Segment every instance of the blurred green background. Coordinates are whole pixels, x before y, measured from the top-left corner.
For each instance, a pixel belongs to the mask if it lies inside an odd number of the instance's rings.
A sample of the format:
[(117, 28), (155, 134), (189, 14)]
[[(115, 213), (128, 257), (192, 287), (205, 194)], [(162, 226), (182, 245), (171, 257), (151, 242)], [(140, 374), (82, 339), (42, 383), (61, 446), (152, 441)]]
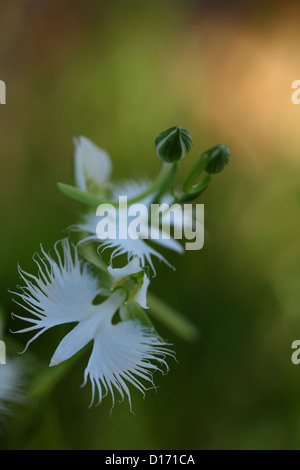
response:
[[(176, 267), (176, 273), (161, 264), (151, 290), (187, 315), (201, 329), (201, 340), (192, 344), (184, 342), (156, 322), (157, 329), (175, 346), (178, 362), (170, 361), (170, 372), (164, 376), (156, 374), (157, 393), (149, 390), (144, 401), (139, 393), (132, 390), (133, 415), (127, 403), (117, 403), (110, 417), (111, 398), (106, 398), (101, 406), (89, 410), (90, 388), (79, 389), (90, 350), (67, 371), (49, 392), (30, 399), (27, 406), (18, 406), (0, 438), (1, 449), (300, 449), (300, 367), (291, 363), (291, 343), (300, 337), (300, 107), (291, 103), (291, 82), (299, 78), (299, 7), (296, 2), (176, 1), (80, 0), (17, 0), (10, 2), (2, 0), (0, 4), (0, 77), (7, 85), (7, 104), (0, 107), (0, 203), (1, 207), (0, 268), (1, 303), (8, 315), (6, 334), (22, 325), (10, 319), (10, 312), (21, 313), (8, 292), (19, 283), (17, 262), (29, 272), (36, 269), (31, 257), (41, 242), (48, 251), (56, 240), (65, 237), (64, 228), (78, 220), (81, 207), (63, 197), (56, 188), (56, 181), (72, 183), (73, 136), (84, 135), (109, 152), (113, 161), (113, 179), (154, 177), (161, 167), (154, 150), (154, 139), (162, 131), (174, 125), (185, 127), (193, 134), (194, 148), (182, 163), (178, 183), (182, 181), (203, 150), (219, 143), (230, 145), (233, 159), (225, 172), (216, 177), (199, 202), (205, 203), (205, 224), (207, 235), (204, 248), (198, 252), (187, 252), (183, 257), (164, 253)], [(32, 344), (27, 357), (48, 363), (61, 337), (61, 331), (50, 331)], [(20, 351), (30, 336), (14, 337)]]

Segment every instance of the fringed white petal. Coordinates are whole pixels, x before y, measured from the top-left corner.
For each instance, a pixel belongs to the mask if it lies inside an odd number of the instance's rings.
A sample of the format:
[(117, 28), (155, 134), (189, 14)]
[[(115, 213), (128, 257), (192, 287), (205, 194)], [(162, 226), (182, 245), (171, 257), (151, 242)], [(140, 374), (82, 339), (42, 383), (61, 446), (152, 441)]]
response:
[(119, 281), (125, 277), (135, 274), (142, 271), (143, 269), (140, 263), (140, 261), (138, 257), (134, 257), (124, 267), (120, 268), (114, 268), (111, 266), (108, 267), (108, 270), (111, 275), (114, 279), (115, 281)]
[(148, 263), (154, 273), (156, 272), (152, 259), (153, 256), (163, 262), (170, 267), (173, 268), (167, 260), (159, 252), (154, 249), (142, 239), (138, 239), (134, 240), (129, 238), (128, 239), (108, 240), (104, 241), (102, 244), (103, 249), (109, 248), (113, 250), (111, 254), (111, 263), (117, 257), (121, 255), (127, 255), (128, 261), (135, 257), (139, 258), (143, 267)]
[[(127, 383), (131, 383), (144, 394), (146, 388), (141, 379), (147, 383), (154, 387), (152, 375), (155, 370), (161, 370), (158, 366), (162, 366), (168, 370), (167, 364), (165, 360), (166, 356), (174, 356), (173, 352), (166, 347), (166, 343), (161, 342), (151, 330), (144, 327), (137, 321), (132, 321), (122, 322), (114, 325), (106, 320), (95, 336), (93, 349), (84, 376), (84, 384), (90, 379), (92, 386), (92, 397), (91, 406), (95, 401), (97, 392), (99, 404), (110, 391), (114, 406), (114, 394), (116, 389), (119, 393), (122, 399), (124, 399), (124, 392), (128, 398), (131, 408), (131, 400), (130, 393)], [(158, 362), (158, 365), (153, 364), (152, 361)]]
[(79, 260), (77, 251), (74, 247), (72, 255), (68, 240), (64, 239), (60, 243), (62, 250), (61, 254), (58, 249), (58, 242), (55, 246), (56, 260), (55, 260), (41, 248), (42, 256), (36, 255), (35, 260), (38, 266), (38, 276), (34, 276), (26, 272), (19, 268), (19, 273), (26, 286), (20, 287), (21, 292), (13, 292), (22, 300), (14, 302), (20, 305), (31, 314), (31, 317), (23, 317), (13, 314), (13, 316), (33, 324), (34, 325), (19, 331), (24, 332), (39, 329), (43, 331), (60, 324), (80, 321), (90, 317), (93, 313), (95, 307), (92, 303), (99, 291), (97, 281), (88, 270), (88, 266)]
[(159, 245), (163, 247), (171, 250), (179, 254), (183, 254), (184, 253), (184, 249), (182, 245), (176, 240), (170, 237), (171, 238), (165, 238), (162, 236), (162, 232), (160, 232), (160, 237), (152, 241)]
[[(92, 303), (98, 292), (97, 282), (90, 274), (85, 264), (81, 264), (75, 247), (73, 257), (68, 240), (62, 240), (61, 245), (63, 254), (59, 253), (57, 244), (55, 248), (57, 262), (42, 250), (43, 258), (36, 259), (39, 270), (38, 278), (19, 270), (25, 285), (19, 294), (24, 308), (31, 313), (30, 317), (14, 315), (31, 324), (19, 332), (38, 330), (28, 343), (26, 347), (41, 334), (50, 327), (64, 323), (77, 322), (78, 324), (63, 338), (52, 357), (50, 365), (54, 366), (70, 358), (91, 341), (93, 341), (93, 349), (85, 373), (85, 383), (90, 379), (92, 386), (92, 404), (97, 390), (100, 402), (104, 395), (110, 392), (114, 400), (114, 391), (118, 390), (122, 399), (126, 395), (131, 405), (128, 383), (132, 384), (143, 393), (146, 389), (143, 380), (153, 386), (152, 373), (159, 367), (151, 362), (157, 362), (167, 368), (165, 357), (173, 354), (164, 343), (160, 341), (151, 328), (146, 328), (137, 320), (113, 324), (112, 319), (126, 298), (125, 292), (118, 289), (99, 305)], [(111, 274), (118, 280), (125, 276), (140, 272), (142, 268), (139, 259), (133, 258), (127, 267), (120, 269), (110, 269)], [(144, 272), (142, 286), (133, 299), (147, 309), (146, 297), (149, 280)]]
[[(82, 243), (89, 241), (93, 241), (98, 242), (103, 249), (111, 249), (112, 251), (110, 258), (111, 262), (112, 262), (114, 258), (126, 254), (128, 261), (134, 257), (138, 257), (140, 260), (143, 267), (148, 263), (155, 274), (155, 269), (153, 264), (152, 257), (156, 258), (163, 262), (170, 267), (173, 268), (163, 255), (149, 245), (144, 239), (140, 238), (134, 239), (130, 238), (122, 239), (117, 237), (116, 239), (108, 238), (101, 240), (98, 237), (96, 233), (96, 228), (99, 221), (99, 217), (92, 213), (87, 213), (84, 220), (82, 223), (70, 227), (70, 231), (80, 231), (92, 234), (79, 241)], [(180, 244), (176, 240), (171, 240), (169, 244), (167, 242), (170, 240), (163, 241), (155, 239), (151, 240), (152, 241), (159, 244), (163, 244), (177, 252), (181, 252)], [(145, 226), (142, 232), (146, 231)], [(148, 225), (147, 227), (147, 234), (148, 232)]]

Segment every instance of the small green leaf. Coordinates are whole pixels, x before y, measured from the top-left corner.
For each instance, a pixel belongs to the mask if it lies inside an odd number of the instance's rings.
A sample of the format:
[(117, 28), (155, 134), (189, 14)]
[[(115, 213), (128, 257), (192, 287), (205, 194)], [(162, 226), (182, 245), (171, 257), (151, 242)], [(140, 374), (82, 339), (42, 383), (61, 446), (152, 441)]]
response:
[(95, 196), (89, 193), (82, 191), (76, 187), (62, 183), (58, 182), (57, 186), (60, 192), (69, 198), (76, 201), (86, 205), (92, 207), (96, 208), (97, 207), (101, 204), (107, 203), (107, 201), (102, 200)]

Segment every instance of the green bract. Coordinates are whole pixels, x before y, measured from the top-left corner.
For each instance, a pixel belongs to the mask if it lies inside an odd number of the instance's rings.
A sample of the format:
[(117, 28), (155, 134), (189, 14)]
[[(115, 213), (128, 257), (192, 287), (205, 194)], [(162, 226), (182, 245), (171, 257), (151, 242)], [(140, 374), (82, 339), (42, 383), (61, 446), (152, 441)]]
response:
[(156, 138), (155, 143), (156, 151), (159, 158), (164, 162), (169, 163), (173, 163), (183, 158), (186, 154), (192, 147), (192, 140), (190, 132), (185, 129), (175, 126), (163, 132)]

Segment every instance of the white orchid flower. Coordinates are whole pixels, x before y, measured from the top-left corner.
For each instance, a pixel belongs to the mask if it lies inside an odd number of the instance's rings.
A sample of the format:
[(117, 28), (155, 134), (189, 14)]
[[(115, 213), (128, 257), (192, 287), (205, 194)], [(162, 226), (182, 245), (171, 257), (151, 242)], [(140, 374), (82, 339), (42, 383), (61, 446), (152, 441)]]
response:
[(108, 182), (112, 171), (112, 166), (110, 158), (104, 150), (95, 145), (92, 141), (85, 137), (81, 136), (77, 139), (74, 139), (75, 148), (74, 157), (74, 161), (75, 183), (78, 188), (85, 192), (90, 189), (95, 190), (99, 189)]
[[(170, 195), (166, 194), (159, 198), (159, 204), (152, 204), (159, 190), (154, 184), (155, 192), (151, 181), (126, 181), (120, 184), (115, 184), (109, 180), (112, 168), (111, 162), (107, 153), (100, 149), (85, 137), (80, 137), (75, 144), (76, 148), (74, 156), (75, 178), (77, 187), (84, 191), (93, 192), (97, 191), (111, 206), (114, 211), (105, 216), (105, 223), (122, 228), (122, 232), (129, 235), (123, 236), (119, 233), (108, 233), (97, 229), (100, 220), (98, 210), (94, 212), (89, 212), (83, 216), (81, 223), (71, 226), (70, 230), (83, 232), (87, 234), (80, 242), (95, 241), (99, 243), (98, 250), (111, 249), (110, 262), (112, 263), (115, 257), (127, 254), (128, 261), (137, 256), (143, 267), (148, 263), (155, 275), (153, 257), (172, 267), (163, 255), (159, 252), (157, 248), (150, 245), (149, 241), (154, 243), (158, 247), (166, 248), (180, 254), (184, 254), (184, 248), (178, 239), (183, 239), (187, 232), (189, 241), (191, 236), (197, 238), (197, 243), (189, 243), (189, 249), (200, 249), (203, 243), (200, 239), (205, 239), (201, 235), (197, 235), (193, 227), (203, 230), (203, 221), (199, 222), (192, 214), (192, 204), (189, 209), (184, 208), (184, 216), (181, 204), (171, 204), (174, 198)], [(146, 209), (140, 211), (138, 217), (138, 228), (132, 238), (130, 231), (135, 218), (131, 215), (139, 207)], [(124, 197), (129, 201), (135, 201), (135, 203), (130, 202), (126, 208), (122, 208), (117, 202)], [(171, 227), (174, 232), (174, 236), (171, 235)], [(104, 207), (103, 203), (97, 208)]]
[[(129, 260), (136, 256), (140, 259), (142, 266), (149, 264), (155, 274), (152, 258), (156, 258), (172, 267), (165, 258), (158, 250), (149, 245), (148, 240), (153, 242), (157, 245), (171, 250), (180, 254), (184, 253), (184, 247), (166, 231), (159, 221), (155, 224), (151, 219), (151, 231), (149, 214), (144, 212), (139, 215), (139, 234), (134, 239), (130, 237), (115, 237), (103, 236), (96, 231), (99, 218), (93, 211), (84, 215), (81, 223), (70, 227), (71, 230), (85, 232), (90, 234), (81, 241), (97, 241), (103, 249), (108, 248), (112, 250), (110, 259), (111, 263), (115, 257), (126, 254)], [(105, 187), (112, 203), (116, 203), (120, 197), (126, 196), (129, 201), (135, 199), (140, 195), (147, 193), (147, 189), (151, 187), (152, 181), (126, 181), (120, 184), (115, 184), (109, 180), (112, 168), (111, 161), (107, 153), (98, 147), (85, 137), (80, 137), (75, 143), (74, 165), (75, 169), (75, 182), (78, 188), (84, 191), (94, 191)], [(183, 220), (181, 209), (172, 211), (172, 219), (169, 224), (178, 232), (183, 229)], [(138, 204), (142, 204), (148, 211), (157, 193), (151, 191), (147, 196), (138, 200)], [(122, 216), (121, 209), (116, 207), (116, 220), (111, 220), (111, 223), (119, 224)], [(160, 199), (160, 204), (168, 204), (173, 198), (169, 195), (165, 195)], [(190, 223), (191, 227), (194, 219), (185, 217), (185, 224)], [(136, 206), (132, 203), (128, 208), (128, 213)], [(164, 217), (169, 218), (170, 211), (165, 211)], [(132, 217), (127, 217), (127, 225), (131, 223)]]
[(127, 395), (131, 407), (130, 393), (126, 382), (130, 382), (143, 393), (146, 389), (140, 380), (143, 379), (153, 385), (152, 374), (159, 367), (151, 362), (156, 361), (167, 367), (164, 356), (172, 354), (163, 342), (159, 340), (152, 329), (144, 326), (137, 320), (121, 321), (113, 325), (112, 320), (118, 310), (128, 299), (126, 292), (126, 279), (129, 278), (129, 286), (136, 278), (136, 274), (140, 274), (139, 283), (135, 285), (134, 295), (130, 300), (137, 303), (143, 308), (147, 307), (146, 294), (149, 281), (142, 269), (138, 260), (134, 258), (125, 268), (115, 269), (109, 268), (113, 289), (108, 297), (100, 304), (92, 303), (102, 289), (97, 279), (92, 274), (88, 265), (80, 260), (75, 246), (73, 256), (68, 240), (61, 241), (62, 257), (56, 245), (55, 249), (57, 262), (42, 249), (43, 258), (39, 257), (35, 259), (39, 272), (38, 276), (31, 275), (19, 268), (19, 273), (25, 284), (21, 293), (17, 293), (23, 302), (19, 304), (31, 314), (30, 318), (12, 314), (12, 315), (33, 325), (16, 332), (21, 333), (39, 330), (28, 342), (26, 347), (41, 334), (50, 328), (65, 323), (77, 322), (76, 326), (62, 339), (51, 360), (50, 366), (54, 366), (70, 358), (91, 341), (93, 341), (93, 349), (84, 374), (84, 386), (90, 380), (92, 387), (92, 395), (91, 406), (94, 402), (96, 390), (100, 401), (110, 391), (114, 402), (114, 388), (120, 393), (122, 400)]
[[(82, 223), (71, 226), (71, 230), (89, 234), (83, 237), (80, 243), (91, 241), (99, 243), (98, 252), (108, 248), (112, 250), (110, 256), (111, 264), (116, 256), (127, 255), (128, 260), (138, 256), (143, 267), (148, 263), (155, 274), (155, 269), (152, 258), (157, 259), (172, 267), (163, 255), (155, 248), (148, 243), (151, 242), (158, 247), (162, 247), (182, 255), (185, 250), (183, 245), (178, 240), (184, 239), (188, 234), (188, 239), (204, 240), (204, 228), (203, 211), (198, 211), (200, 204), (195, 212), (191, 204), (185, 204), (184, 208), (179, 204), (173, 204), (171, 195), (165, 195), (158, 204), (152, 204), (154, 196), (153, 194), (135, 204), (129, 204), (125, 208), (115, 205), (112, 212), (106, 212), (105, 217), (97, 211), (84, 214)], [(113, 201), (125, 195), (128, 200), (143, 192), (147, 186), (147, 182), (132, 182), (128, 181), (119, 187), (114, 186)], [(138, 214), (134, 227), (138, 224), (138, 229), (132, 238), (130, 232), (130, 227), (135, 218), (135, 210)], [(118, 228), (112, 233), (104, 229), (105, 225)], [(122, 232), (128, 235), (120, 237), (119, 230), (122, 224)], [(103, 230), (98, 230), (101, 219)]]
[[(156, 249), (149, 245), (150, 240), (160, 247), (164, 247), (180, 254), (183, 254), (184, 250), (181, 244), (176, 240), (170, 236), (165, 236), (164, 232), (159, 225), (152, 224), (150, 231), (148, 212), (140, 213), (139, 218), (139, 232), (138, 237), (134, 238), (128, 237), (124, 238), (116, 237), (101, 237), (97, 231), (97, 225), (99, 222), (99, 216), (94, 212), (89, 212), (83, 216), (82, 223), (70, 226), (70, 230), (75, 231), (85, 232), (90, 235), (81, 240), (81, 243), (89, 241), (97, 241), (102, 249), (108, 248), (112, 249), (110, 258), (111, 263), (115, 257), (126, 254), (129, 261), (134, 257), (138, 257), (143, 267), (148, 263), (155, 274), (155, 270), (152, 259), (153, 257), (172, 267), (163, 255)], [(117, 201), (120, 196), (126, 196), (129, 200), (133, 198), (144, 191), (151, 183), (143, 181), (138, 182), (134, 181), (128, 181), (119, 185), (112, 185), (112, 201)], [(137, 203), (143, 204), (147, 211), (150, 211), (150, 207), (155, 194), (151, 194)], [(116, 219), (112, 218), (108, 213), (107, 221), (118, 226), (120, 222), (121, 214), (121, 210), (116, 206)], [(127, 225), (126, 230), (133, 218), (129, 216), (127, 219)], [(134, 207), (133, 203), (127, 207), (129, 213)], [(175, 223), (179, 223), (179, 217)], [(167, 200), (163, 198), (163, 203)]]

